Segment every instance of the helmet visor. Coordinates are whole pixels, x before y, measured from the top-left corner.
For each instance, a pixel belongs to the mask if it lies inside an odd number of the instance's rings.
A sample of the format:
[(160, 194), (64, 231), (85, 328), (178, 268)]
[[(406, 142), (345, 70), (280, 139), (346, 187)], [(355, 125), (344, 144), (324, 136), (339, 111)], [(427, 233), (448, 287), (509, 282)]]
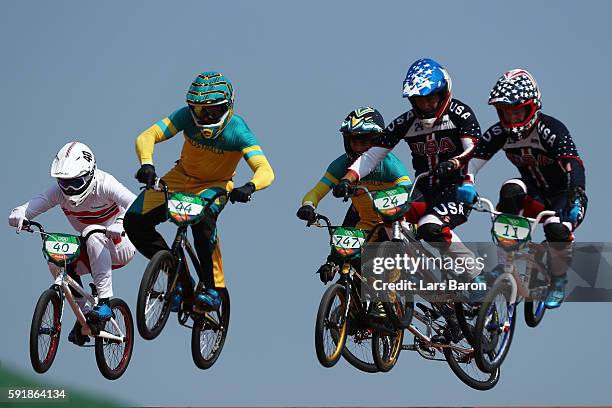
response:
[(189, 107), (195, 120), (197, 121), (199, 125), (213, 125), (217, 124), (223, 120), (224, 116), (228, 113), (229, 109), (229, 104), (226, 102), (220, 104), (210, 105), (189, 105)]
[(516, 105), (511, 105), (499, 104), (495, 105), (502, 126), (506, 128), (516, 128), (524, 126), (531, 121), (537, 109), (533, 100), (530, 100), (524, 103)]
[(74, 195), (79, 194), (86, 188), (88, 184), (91, 179), (91, 173), (87, 174), (79, 177), (67, 179), (58, 178), (57, 181), (60, 188), (64, 194), (69, 195)]

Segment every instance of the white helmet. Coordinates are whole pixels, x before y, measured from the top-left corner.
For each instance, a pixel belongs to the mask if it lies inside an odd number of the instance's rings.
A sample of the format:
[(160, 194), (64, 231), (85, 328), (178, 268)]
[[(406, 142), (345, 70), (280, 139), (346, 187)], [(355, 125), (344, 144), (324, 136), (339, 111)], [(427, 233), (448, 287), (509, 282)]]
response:
[(59, 151), (53, 161), (51, 168), (51, 176), (56, 178), (62, 192), (73, 206), (78, 206), (84, 201), (94, 188), (94, 177), (96, 166), (95, 159), (93, 153), (89, 147), (82, 143), (74, 141), (66, 144)]

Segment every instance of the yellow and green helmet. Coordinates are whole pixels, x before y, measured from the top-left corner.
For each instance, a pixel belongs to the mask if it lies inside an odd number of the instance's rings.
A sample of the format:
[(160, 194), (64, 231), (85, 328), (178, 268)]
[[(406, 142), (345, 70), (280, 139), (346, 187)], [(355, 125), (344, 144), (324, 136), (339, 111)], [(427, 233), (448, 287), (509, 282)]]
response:
[(229, 80), (221, 74), (213, 71), (200, 73), (192, 83), (188, 91), (186, 100), (195, 124), (201, 130), (202, 134), (205, 138), (215, 138), (219, 136), (231, 119), (233, 112), (234, 97), (233, 92), (233, 88)]

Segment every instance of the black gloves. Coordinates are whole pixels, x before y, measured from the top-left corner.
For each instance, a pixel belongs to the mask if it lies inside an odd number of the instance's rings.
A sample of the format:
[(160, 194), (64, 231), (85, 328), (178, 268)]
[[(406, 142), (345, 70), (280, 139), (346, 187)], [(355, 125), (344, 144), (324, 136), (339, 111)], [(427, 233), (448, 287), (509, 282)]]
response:
[(455, 165), (452, 161), (445, 161), (440, 163), (437, 167), (434, 172), (434, 176), (440, 178), (448, 178), (454, 175), (456, 170)]
[(141, 167), (136, 174), (135, 178), (141, 183), (145, 184), (147, 188), (153, 187), (156, 177), (155, 169), (153, 165), (149, 164), (142, 164)]
[(354, 189), (351, 185), (351, 183), (347, 180), (343, 179), (333, 188), (333, 192), (334, 197), (341, 198), (346, 198), (352, 194), (354, 190)]
[(315, 210), (313, 206), (311, 205), (304, 205), (298, 209), (297, 213), (297, 217), (302, 220), (309, 222), (314, 222), (315, 220)]
[(229, 194), (228, 198), (232, 203), (239, 202), (245, 203), (251, 200), (251, 195), (256, 189), (255, 185), (251, 182), (247, 182), (246, 184), (240, 187), (233, 189)]

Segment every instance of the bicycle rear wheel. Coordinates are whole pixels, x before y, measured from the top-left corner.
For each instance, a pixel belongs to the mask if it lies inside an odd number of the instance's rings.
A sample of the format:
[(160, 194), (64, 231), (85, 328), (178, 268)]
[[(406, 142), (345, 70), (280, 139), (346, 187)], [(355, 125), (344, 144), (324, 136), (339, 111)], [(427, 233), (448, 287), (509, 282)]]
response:
[(58, 348), (61, 329), (60, 315), (61, 313), (61, 301), (57, 292), (51, 289), (47, 289), (41, 295), (36, 305), (31, 324), (29, 343), (31, 364), (34, 370), (39, 373), (44, 373), (49, 370), (55, 358)]
[(230, 302), (229, 293), (226, 288), (217, 288), (222, 301), (219, 311), (216, 311), (207, 313), (207, 318), (202, 317), (196, 320), (192, 329), (191, 347), (193, 360), (197, 367), (201, 369), (208, 369), (216, 362), (220, 355), (227, 335), (230, 318)]
[(170, 312), (171, 301), (172, 295), (168, 293), (171, 281), (174, 277), (175, 272), (175, 259), (171, 252), (167, 250), (163, 250), (156, 253), (150, 260), (142, 277), (137, 299), (136, 320), (139, 333), (145, 340), (151, 340), (157, 337), (166, 325)]
[(350, 327), (356, 323), (349, 318), (347, 332), (347, 336), (344, 347), (342, 351), (342, 357), (350, 364), (361, 371), (368, 373), (374, 373), (379, 372), (379, 370), (374, 362), (372, 352), (372, 330), (365, 327), (363, 327), (354, 330)]
[(320, 303), (316, 320), (315, 329), (315, 348), (318, 360), (325, 367), (331, 367), (335, 365), (340, 357), (346, 343), (348, 320), (346, 318), (348, 305), (345, 293), (346, 288), (342, 285), (336, 283), (331, 286), (325, 291)]
[(530, 327), (533, 328), (537, 327), (543, 319), (546, 309), (543, 301), (526, 301), (524, 307), (524, 315), (526, 324)]
[[(473, 351), (466, 353), (446, 346), (443, 350), (445, 358), (454, 374), (464, 383), (470, 387), (477, 390), (483, 391), (491, 389), (498, 383), (500, 375), (500, 367), (496, 368), (493, 372), (484, 372), (477, 367)], [(466, 339), (461, 339), (463, 340), (455, 345), (463, 348), (470, 349), (470, 345)]]
[(129, 364), (132, 354), (134, 342), (134, 330), (131, 312), (127, 304), (122, 299), (114, 298), (110, 300), (113, 317), (115, 324), (110, 320), (105, 323), (103, 330), (108, 333), (118, 336), (123, 335), (123, 341), (121, 342), (100, 337), (96, 337), (95, 342), (95, 354), (97, 366), (104, 377), (110, 380), (115, 380), (122, 376)]
[(403, 339), (403, 329), (399, 329), (394, 334), (384, 334), (379, 331), (375, 331), (373, 335), (372, 346), (373, 359), (378, 369), (382, 372), (388, 372), (394, 367), (397, 362), (402, 347)]

